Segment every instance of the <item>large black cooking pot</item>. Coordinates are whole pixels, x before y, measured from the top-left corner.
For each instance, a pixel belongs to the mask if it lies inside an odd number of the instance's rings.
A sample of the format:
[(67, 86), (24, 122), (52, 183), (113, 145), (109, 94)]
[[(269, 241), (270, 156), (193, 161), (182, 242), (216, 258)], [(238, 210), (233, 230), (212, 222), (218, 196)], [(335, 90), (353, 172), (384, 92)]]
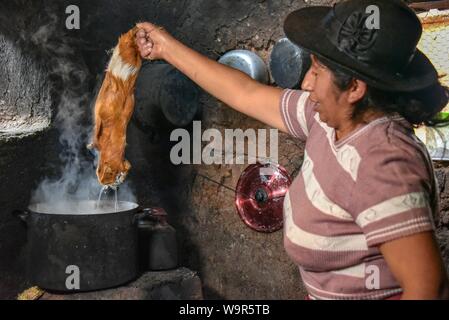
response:
[(120, 285), (138, 277), (138, 246), (137, 219), (140, 214), (139, 206), (135, 203), (119, 201), (116, 209), (114, 201), (101, 201), (101, 205), (97, 207), (96, 201), (78, 201), (80, 202), (48, 203), (41, 203), (30, 205), (27, 211), (18, 214), (27, 224), (28, 275), (32, 284), (48, 290), (63, 291), (87, 291), (108, 288)]

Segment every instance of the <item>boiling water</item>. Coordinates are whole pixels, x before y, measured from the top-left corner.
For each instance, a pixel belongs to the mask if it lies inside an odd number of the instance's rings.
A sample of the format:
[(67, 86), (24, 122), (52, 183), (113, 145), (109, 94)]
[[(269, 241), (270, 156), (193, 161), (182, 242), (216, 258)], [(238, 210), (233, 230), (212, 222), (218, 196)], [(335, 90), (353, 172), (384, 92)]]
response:
[(107, 186), (103, 186), (101, 190), (100, 191), (96, 205), (96, 207), (99, 207), (102, 195), (104, 192), (105, 191), (106, 191), (108, 187)]
[(103, 186), (103, 187), (100, 191), (96, 205), (96, 208), (100, 208), (100, 207), (102, 204), (101, 198), (102, 198), (103, 193), (108, 193), (106, 192), (110, 189), (114, 190), (114, 208), (115, 212), (117, 212), (119, 207), (118, 204), (118, 189), (116, 186), (115, 188), (113, 187), (111, 188), (107, 186)]
[(118, 209), (118, 192), (117, 188), (113, 189), (115, 190), (115, 211), (119, 210)]
[[(53, 202), (35, 203), (29, 206), (29, 209), (34, 212), (49, 214), (77, 214), (81, 215), (83, 214), (87, 215), (94, 214), (105, 214), (130, 210), (137, 208), (137, 204), (133, 202), (123, 201), (118, 201), (118, 188), (105, 186), (101, 189), (97, 200), (89, 200), (81, 201), (69, 200)], [(113, 190), (114, 194), (111, 194), (111, 189)]]

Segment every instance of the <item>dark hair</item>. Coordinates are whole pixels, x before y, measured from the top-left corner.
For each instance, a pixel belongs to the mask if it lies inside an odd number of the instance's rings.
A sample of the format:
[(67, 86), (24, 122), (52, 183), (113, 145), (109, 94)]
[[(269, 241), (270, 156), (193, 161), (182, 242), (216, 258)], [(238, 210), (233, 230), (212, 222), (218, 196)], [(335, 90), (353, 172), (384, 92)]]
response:
[[(361, 100), (356, 103), (351, 119), (357, 119), (366, 111), (371, 108), (377, 110), (390, 114), (397, 112), (413, 125), (418, 126), (422, 124), (429, 126), (445, 125), (449, 124), (449, 120), (439, 120), (434, 117), (447, 105), (449, 98), (449, 90), (438, 82), (436, 84), (421, 90), (410, 92), (391, 92), (378, 89), (368, 85), (366, 94)], [(348, 89), (354, 78), (352, 75), (348, 75), (345, 71), (329, 66), (320, 60), (333, 74), (334, 85), (341, 91)]]

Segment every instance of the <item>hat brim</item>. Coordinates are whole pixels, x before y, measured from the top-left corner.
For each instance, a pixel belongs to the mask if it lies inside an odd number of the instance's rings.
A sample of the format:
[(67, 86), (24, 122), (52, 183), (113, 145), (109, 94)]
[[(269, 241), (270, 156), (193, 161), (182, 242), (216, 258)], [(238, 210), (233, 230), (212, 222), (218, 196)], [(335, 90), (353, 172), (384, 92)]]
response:
[(290, 13), (285, 20), (284, 25), (284, 30), (285, 34), (289, 40), (312, 53), (331, 67), (337, 67), (353, 75), (357, 78), (376, 88), (389, 91), (413, 91), (423, 89), (432, 85), (438, 82), (437, 72), (432, 64), (429, 60), (422, 52), (417, 49), (415, 56), (404, 72), (400, 74), (383, 72), (372, 67), (368, 67), (364, 64), (354, 59), (342, 52), (330, 42), (326, 36), (326, 31), (324, 27), (321, 23), (322, 19), (326, 16), (331, 8), (324, 6), (316, 6), (303, 8)]

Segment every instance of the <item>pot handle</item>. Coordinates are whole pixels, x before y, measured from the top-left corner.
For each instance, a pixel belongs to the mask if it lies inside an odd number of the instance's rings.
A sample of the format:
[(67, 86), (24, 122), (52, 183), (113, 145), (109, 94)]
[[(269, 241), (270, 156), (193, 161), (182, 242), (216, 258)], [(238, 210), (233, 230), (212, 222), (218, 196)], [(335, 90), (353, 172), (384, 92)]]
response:
[(27, 222), (30, 212), (26, 210), (15, 210), (12, 212), (12, 216), (13, 215), (25, 222)]
[(139, 210), (140, 211), (136, 213), (133, 218), (133, 224), (137, 223), (139, 220), (150, 216), (153, 209), (151, 208), (143, 208)]

